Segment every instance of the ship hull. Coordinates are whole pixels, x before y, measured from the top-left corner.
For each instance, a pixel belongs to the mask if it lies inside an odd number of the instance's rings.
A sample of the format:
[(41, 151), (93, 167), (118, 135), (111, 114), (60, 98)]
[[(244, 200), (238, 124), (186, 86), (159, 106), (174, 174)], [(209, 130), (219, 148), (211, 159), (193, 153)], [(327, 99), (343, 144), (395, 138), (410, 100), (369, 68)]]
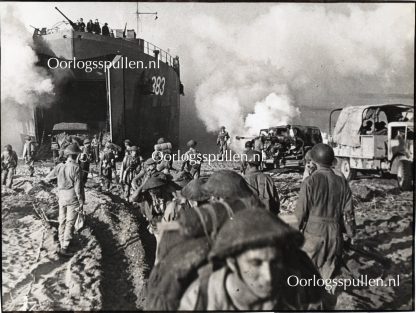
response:
[[(128, 138), (141, 147), (145, 154), (151, 153), (153, 146), (159, 137), (164, 137), (177, 147), (179, 142), (180, 84), (179, 67), (167, 53), (140, 39), (129, 40), (73, 31), (64, 31), (53, 34), (34, 37), (35, 48), (40, 59), (40, 65), (46, 68), (54, 78), (56, 98), (49, 108), (38, 108), (35, 116), (38, 135), (51, 132), (53, 125), (60, 122), (81, 122), (89, 124), (94, 133), (109, 132), (114, 143), (121, 144), (123, 140)], [(119, 68), (104, 69), (100, 68), (89, 71), (74, 66), (65, 68), (57, 67), (57, 59), (67, 65), (69, 60), (96, 61), (112, 61)], [(128, 67), (128, 62), (134, 62), (133, 68)], [(154, 50), (160, 51), (156, 57)]]

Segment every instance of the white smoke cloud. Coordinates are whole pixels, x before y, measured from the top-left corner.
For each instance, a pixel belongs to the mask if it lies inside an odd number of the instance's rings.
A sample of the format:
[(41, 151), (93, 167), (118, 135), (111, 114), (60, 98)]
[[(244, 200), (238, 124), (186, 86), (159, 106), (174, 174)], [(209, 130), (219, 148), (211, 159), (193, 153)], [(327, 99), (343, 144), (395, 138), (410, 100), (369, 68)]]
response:
[(275, 93), (271, 93), (262, 101), (256, 102), (254, 108), (254, 112), (248, 114), (245, 120), (245, 128), (248, 129), (248, 134), (257, 135), (262, 128), (268, 128), (274, 126), (283, 125), (287, 124), (300, 114), (299, 108), (294, 107), (291, 100), (288, 95), (276, 95)]
[(188, 65), (192, 70), (191, 80), (196, 84), (195, 101), (198, 116), (204, 123), (208, 132), (216, 132), (223, 124), (233, 136), (246, 134), (267, 126), (297, 121), (326, 128), (327, 116), (322, 114), (309, 121), (298, 110), (305, 112), (314, 107), (339, 107), (355, 103), (361, 93), (375, 93), (381, 95), (391, 93), (413, 93), (414, 6), (403, 4), (379, 4), (370, 6), (337, 4), (276, 4), (268, 12), (249, 22), (224, 21), (205, 14), (196, 15), (191, 20), (191, 26), (186, 29), (188, 44), (183, 43), (178, 46), (190, 48), (187, 54), (191, 59)]
[(20, 151), (22, 147), (22, 135), (35, 135), (34, 122), (34, 108), (41, 105), (49, 105), (52, 99), (54, 87), (52, 80), (43, 68), (36, 66), (38, 59), (32, 48), (32, 39), (31, 35), (27, 30), (13, 7), (9, 5), (2, 13), (1, 18), (1, 38), (2, 42), (1, 57), (2, 62), (1, 75), (1, 140), (2, 144), (9, 143), (13, 145), (16, 150)]

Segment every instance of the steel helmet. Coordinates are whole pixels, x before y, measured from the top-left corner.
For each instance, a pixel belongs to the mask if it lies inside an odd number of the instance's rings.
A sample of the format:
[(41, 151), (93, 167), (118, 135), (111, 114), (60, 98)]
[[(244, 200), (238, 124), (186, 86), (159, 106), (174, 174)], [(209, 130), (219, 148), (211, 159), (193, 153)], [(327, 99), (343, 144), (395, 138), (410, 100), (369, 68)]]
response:
[(83, 144), (87, 144), (91, 143), (91, 140), (89, 138), (85, 138), (87, 139), (84, 139)]
[(82, 152), (77, 144), (71, 144), (67, 146), (64, 151), (64, 155), (66, 156), (70, 155), (74, 155), (78, 154)]
[(213, 196), (218, 197), (225, 199), (244, 198), (248, 197), (253, 196), (253, 192), (247, 184), (245, 180), (242, 176), (235, 172), (231, 170), (221, 170), (214, 172), (203, 186), (204, 191)]
[(260, 152), (256, 150), (251, 150), (246, 153), (247, 159), (247, 163), (257, 166), (258, 166), (261, 164), (262, 156), (261, 152)]
[(256, 209), (246, 209), (236, 212), (232, 219), (226, 221), (219, 231), (210, 254), (211, 259), (225, 260), (228, 257), (236, 256), (249, 249), (259, 248), (267, 246), (276, 246), (289, 249), (300, 248), (303, 243), (303, 237), (301, 233), (282, 221), (282, 220), (266, 210), (262, 208)]
[(132, 144), (131, 140), (127, 139), (125, 139), (124, 142), (125, 144), (132, 145)]
[(190, 147), (195, 147), (197, 144), (198, 143), (194, 140), (190, 140), (187, 142), (187, 146)]
[(204, 201), (209, 199), (209, 197), (210, 197), (202, 187), (203, 185), (206, 181), (201, 178), (197, 178), (199, 179), (194, 179), (189, 182), (181, 191), (181, 193), (185, 198), (189, 200), (200, 201)]
[(167, 181), (161, 177), (157, 176), (152, 176), (144, 183), (143, 188), (144, 191), (152, 189), (161, 187), (167, 184)]
[(313, 148), (309, 151), (311, 151), (311, 157), (313, 161), (321, 165), (327, 166), (331, 166), (333, 162), (335, 157), (333, 149), (329, 145), (321, 143), (314, 145)]

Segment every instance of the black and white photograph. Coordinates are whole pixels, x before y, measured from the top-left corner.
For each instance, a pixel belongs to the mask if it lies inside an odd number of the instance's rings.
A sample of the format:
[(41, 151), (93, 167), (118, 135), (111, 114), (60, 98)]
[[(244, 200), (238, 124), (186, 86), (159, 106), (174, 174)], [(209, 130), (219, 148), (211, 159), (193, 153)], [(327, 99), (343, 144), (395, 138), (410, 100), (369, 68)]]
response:
[(0, 2), (2, 283), (1, 290), (1, 311), (251, 311), (415, 311), (414, 136), (415, 3), (408, 2), (71, 2), (9, 2)]

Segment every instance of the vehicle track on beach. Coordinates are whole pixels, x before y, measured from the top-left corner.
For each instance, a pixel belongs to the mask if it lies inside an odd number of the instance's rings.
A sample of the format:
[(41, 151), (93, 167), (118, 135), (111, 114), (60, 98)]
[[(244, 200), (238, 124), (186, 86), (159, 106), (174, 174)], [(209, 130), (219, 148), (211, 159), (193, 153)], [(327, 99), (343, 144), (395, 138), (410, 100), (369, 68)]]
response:
[(145, 285), (145, 279), (151, 268), (153, 260), (149, 259), (149, 251), (145, 251), (146, 243), (149, 239), (146, 235), (147, 232), (144, 221), (140, 218), (136, 209), (116, 195), (103, 194), (92, 190), (93, 191), (87, 192), (89, 206), (92, 210), (89, 214), (87, 222), (91, 228), (101, 247), (102, 251), (102, 273), (101, 289), (103, 299), (102, 310), (136, 310), (142, 308), (143, 296), (143, 289)]

